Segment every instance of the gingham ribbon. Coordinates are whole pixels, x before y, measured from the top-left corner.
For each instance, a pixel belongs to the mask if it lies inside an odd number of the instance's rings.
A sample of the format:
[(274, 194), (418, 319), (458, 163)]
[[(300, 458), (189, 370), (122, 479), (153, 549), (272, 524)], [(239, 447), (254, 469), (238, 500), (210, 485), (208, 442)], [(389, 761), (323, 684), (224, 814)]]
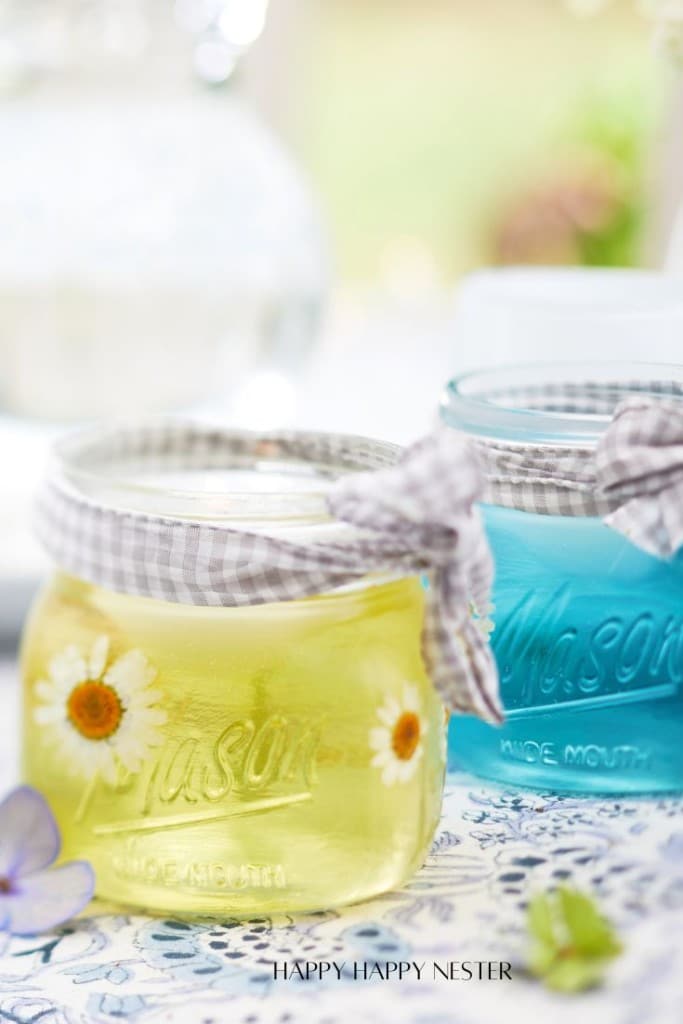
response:
[(519, 444), (509, 441), (479, 440), (475, 442), (487, 480), (483, 501), (544, 515), (601, 516), (609, 526), (627, 536), (633, 543), (657, 557), (670, 558), (683, 544), (683, 400), (679, 385), (658, 382), (628, 389), (639, 393), (615, 404), (616, 385), (575, 385), (561, 397), (556, 387), (544, 394), (540, 387), (524, 400), (527, 407), (547, 411), (613, 414), (609, 424), (595, 447), (540, 444)]
[(652, 554), (665, 558), (673, 556), (683, 545), (683, 403), (655, 401), (632, 397), (618, 407), (609, 428), (598, 444), (595, 461), (597, 478), (601, 493), (617, 506), (605, 518), (606, 523), (628, 537), (633, 543)]
[(195, 605), (236, 606), (291, 600), (329, 591), (374, 573), (429, 574), (422, 642), (425, 665), (446, 706), (496, 723), (501, 720), (497, 673), (491, 651), (471, 611), (487, 610), (492, 574), (492, 561), (475, 502), (481, 497), (484, 481), (474, 450), (454, 432), (444, 427), (403, 454), (396, 447), (344, 436), (300, 433), (261, 435), (172, 426), (165, 430), (122, 432), (82, 447), (79, 464), (96, 466), (123, 453), (141, 460), (184, 458), (199, 467), (227, 465), (236, 454), (265, 458), (289, 457), (375, 471), (343, 475), (327, 493), (329, 514), (354, 528), (333, 540), (297, 541), (214, 522), (156, 516), (120, 509), (90, 500), (61, 472), (48, 479), (37, 500), (37, 531), (46, 549), (63, 569), (78, 577), (116, 591)]

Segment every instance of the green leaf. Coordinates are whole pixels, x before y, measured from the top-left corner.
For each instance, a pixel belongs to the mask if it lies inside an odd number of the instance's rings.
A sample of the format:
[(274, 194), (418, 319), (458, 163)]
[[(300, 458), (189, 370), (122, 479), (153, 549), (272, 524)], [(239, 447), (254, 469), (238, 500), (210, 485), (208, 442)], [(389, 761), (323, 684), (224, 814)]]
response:
[(560, 910), (568, 932), (570, 942), (577, 952), (585, 955), (609, 958), (616, 956), (621, 952), (621, 946), (611, 926), (601, 915), (590, 897), (563, 886), (558, 893)]
[(550, 988), (567, 993), (580, 991), (599, 984), (610, 961), (621, 952), (622, 947), (611, 925), (603, 918), (591, 897), (562, 886), (556, 893), (535, 895), (529, 903), (527, 922), (533, 945), (529, 958), (529, 970)]
[(549, 946), (543, 945), (537, 945), (532, 949), (529, 959), (529, 968), (532, 974), (539, 978), (545, 978), (557, 961), (557, 950)]
[(549, 896), (545, 894), (537, 894), (530, 902), (528, 908), (528, 928), (533, 937), (540, 943), (554, 946), (556, 941), (553, 923), (553, 910)]
[(556, 961), (544, 976), (544, 982), (550, 988), (556, 991), (567, 993), (574, 993), (582, 991), (600, 984), (603, 978), (605, 964), (600, 960), (591, 961), (574, 957)]

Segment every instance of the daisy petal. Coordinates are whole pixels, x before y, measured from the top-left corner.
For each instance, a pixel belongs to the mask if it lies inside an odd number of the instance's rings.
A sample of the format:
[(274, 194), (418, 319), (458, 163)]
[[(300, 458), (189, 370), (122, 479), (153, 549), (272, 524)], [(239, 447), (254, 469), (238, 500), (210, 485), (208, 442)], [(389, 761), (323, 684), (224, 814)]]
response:
[(53, 702), (59, 699), (59, 695), (52, 685), (52, 684), (44, 680), (40, 680), (35, 683), (34, 691), (37, 698), (46, 702)]
[(74, 861), (53, 869), (39, 872), (19, 881), (15, 891), (4, 897), (0, 897), (0, 908), (8, 914), (7, 930), (16, 935), (31, 935), (50, 930), (68, 920), (81, 911), (91, 900), (94, 892), (95, 878), (92, 867), (85, 861)]
[(20, 786), (12, 791), (0, 805), (0, 876), (7, 878), (20, 878), (25, 875), (45, 868), (55, 860), (60, 850), (60, 837), (52, 812), (42, 795), (29, 786)]
[(381, 722), (389, 728), (393, 727), (401, 712), (400, 706), (394, 698), (389, 697), (386, 701), (384, 706), (378, 708), (377, 713)]
[(144, 708), (139, 710), (134, 708), (132, 712), (141, 724), (144, 723), (145, 727), (152, 727), (165, 725), (168, 719), (167, 713), (164, 710), (155, 708)]
[(104, 678), (105, 683), (115, 689), (124, 702), (138, 692), (148, 687), (156, 675), (156, 671), (151, 667), (142, 653), (136, 649), (122, 655), (109, 667)]
[(395, 768), (395, 776), (398, 782), (408, 782), (414, 775), (416, 771), (418, 758), (414, 757), (411, 760), (398, 763)]
[(416, 712), (420, 712), (420, 699), (417, 687), (413, 685), (406, 685), (404, 689), (404, 703), (403, 705), (406, 710), (410, 710)]
[(59, 705), (38, 705), (34, 710), (33, 717), (36, 724), (41, 725), (48, 725), (57, 722), (65, 721), (66, 715), (65, 709)]
[(62, 652), (53, 657), (49, 666), (49, 672), (52, 683), (58, 687), (60, 691), (67, 692), (76, 685), (86, 680), (88, 676), (88, 666), (76, 645), (71, 645)]
[(112, 786), (116, 785), (118, 768), (116, 757), (112, 751), (106, 758), (102, 757), (98, 770), (104, 781)]
[(109, 638), (105, 635), (101, 635), (94, 641), (91, 651), (89, 662), (90, 679), (99, 679), (103, 674), (106, 664), (109, 648)]
[(391, 735), (388, 729), (377, 727), (371, 729), (369, 735), (369, 745), (371, 749), (376, 751), (389, 750), (391, 746)]

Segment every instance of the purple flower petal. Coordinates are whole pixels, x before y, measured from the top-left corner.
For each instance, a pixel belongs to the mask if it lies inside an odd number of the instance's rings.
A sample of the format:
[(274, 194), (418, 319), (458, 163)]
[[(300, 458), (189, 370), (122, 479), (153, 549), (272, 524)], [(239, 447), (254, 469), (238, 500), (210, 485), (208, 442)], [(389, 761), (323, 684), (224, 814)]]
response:
[(92, 867), (86, 861), (73, 861), (61, 866), (18, 879), (11, 892), (0, 896), (0, 916), (7, 914), (6, 929), (16, 935), (30, 935), (49, 930), (68, 920), (78, 913), (88, 904), (94, 893), (95, 877)]
[(55, 860), (60, 850), (60, 835), (53, 815), (46, 801), (39, 792), (28, 786), (20, 786), (13, 790), (0, 804), (0, 878), (16, 878), (45, 868)]

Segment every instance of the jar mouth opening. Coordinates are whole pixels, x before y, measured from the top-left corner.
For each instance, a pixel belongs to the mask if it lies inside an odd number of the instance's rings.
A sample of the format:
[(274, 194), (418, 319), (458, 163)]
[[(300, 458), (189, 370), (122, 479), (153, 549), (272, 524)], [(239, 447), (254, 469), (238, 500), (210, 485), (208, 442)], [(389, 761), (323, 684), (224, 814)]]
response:
[(568, 362), (519, 364), (492, 370), (471, 371), (454, 378), (446, 387), (440, 402), (441, 417), (446, 424), (464, 432), (487, 438), (539, 443), (593, 446), (607, 427), (617, 405), (630, 396), (645, 396), (683, 402), (683, 365), (609, 361), (605, 362)]
[(396, 462), (401, 447), (357, 436), (293, 431), (254, 433), (165, 420), (123, 427), (101, 428), (69, 435), (54, 446), (49, 476), (95, 505), (125, 512), (191, 520), (204, 523), (234, 521), (249, 524), (290, 521), (305, 524), (330, 521), (325, 496), (334, 482), (347, 473), (372, 469)]

